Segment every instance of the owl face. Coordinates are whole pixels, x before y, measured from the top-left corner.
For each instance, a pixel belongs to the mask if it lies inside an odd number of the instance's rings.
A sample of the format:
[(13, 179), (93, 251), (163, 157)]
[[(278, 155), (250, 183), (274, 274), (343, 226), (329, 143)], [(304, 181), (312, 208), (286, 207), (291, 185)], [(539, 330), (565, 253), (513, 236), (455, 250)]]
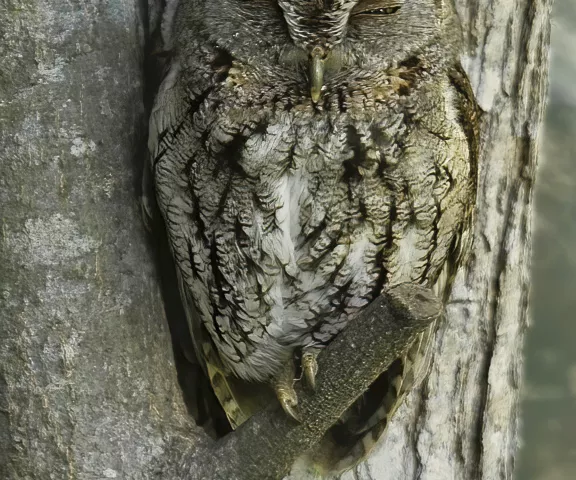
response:
[(368, 76), (373, 72), (392, 67), (434, 43), (446, 43), (442, 37), (456, 38), (446, 20), (454, 18), (452, 0), (209, 0), (204, 3), (203, 30), (213, 42), (230, 53), (238, 62), (269, 70), (269, 74), (282, 78), (298, 76), (309, 84), (312, 100), (317, 101), (326, 82), (335, 77)]

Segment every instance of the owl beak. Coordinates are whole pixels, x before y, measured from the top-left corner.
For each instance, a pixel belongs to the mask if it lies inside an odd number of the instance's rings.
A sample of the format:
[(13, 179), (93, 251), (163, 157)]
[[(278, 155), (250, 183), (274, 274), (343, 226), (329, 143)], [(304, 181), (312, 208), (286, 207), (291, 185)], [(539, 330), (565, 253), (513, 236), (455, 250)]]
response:
[(325, 51), (320, 47), (315, 47), (312, 51), (310, 57), (310, 79), (311, 97), (313, 102), (317, 103), (320, 98), (323, 85), (325, 65)]

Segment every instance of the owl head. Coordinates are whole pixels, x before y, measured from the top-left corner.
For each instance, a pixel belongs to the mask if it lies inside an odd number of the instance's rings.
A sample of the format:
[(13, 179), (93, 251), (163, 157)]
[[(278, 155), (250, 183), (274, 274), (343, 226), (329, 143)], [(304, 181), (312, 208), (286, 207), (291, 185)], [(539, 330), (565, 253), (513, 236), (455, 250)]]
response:
[(452, 57), (458, 51), (459, 33), (452, 0), (207, 0), (203, 2), (204, 13), (201, 18), (203, 32), (219, 47), (230, 53), (234, 59), (246, 65), (253, 65), (280, 79), (297, 77), (307, 83), (312, 101), (317, 102), (322, 93), (323, 85), (335, 77), (360, 75), (364, 78), (375, 72), (392, 67), (415, 56), (436, 49), (445, 57)]

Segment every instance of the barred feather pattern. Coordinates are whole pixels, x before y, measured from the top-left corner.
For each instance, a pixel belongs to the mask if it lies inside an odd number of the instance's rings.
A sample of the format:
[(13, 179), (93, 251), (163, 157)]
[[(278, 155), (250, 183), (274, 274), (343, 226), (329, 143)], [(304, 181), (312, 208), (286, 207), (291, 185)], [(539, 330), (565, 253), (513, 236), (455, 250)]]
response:
[[(150, 118), (149, 152), (158, 203), (164, 217), (196, 348), (218, 397), (234, 428), (248, 416), (225, 379), (264, 383), (273, 379), (284, 363), (303, 347), (326, 345), (387, 286), (411, 281), (435, 288), (445, 298), (454, 273), (466, 253), (475, 195), (477, 134), (474, 127), (476, 107), (468, 81), (457, 61), (432, 45), (400, 62), (383, 63), (375, 72), (349, 71), (328, 77), (320, 104), (313, 104), (300, 74), (242, 62), (212, 43), (187, 37), (186, 54), (173, 57)], [(364, 409), (368, 395), (351, 408), (339, 423), (354, 442), (341, 442), (340, 467), (347, 468), (373, 446), (408, 387), (429, 342), (424, 338), (382, 377), (375, 405)]]
[[(332, 104), (320, 115), (308, 104), (289, 106), (290, 96), (282, 93), (263, 95), (258, 106), (239, 98), (232, 79), (197, 96), (190, 95), (185, 109), (171, 126), (160, 132), (153, 165), (159, 203), (164, 214), (178, 265), (204, 324), (216, 344), (224, 366), (245, 380), (263, 381), (275, 374), (297, 346), (327, 344), (361, 308), (365, 306), (387, 285), (403, 282), (432, 283), (438, 276), (465, 217), (471, 186), (467, 139), (459, 123), (448, 79), (443, 90), (422, 85), (418, 90), (436, 112), (443, 111), (443, 119), (432, 126), (424, 110), (412, 111), (409, 93), (402, 100), (394, 85), (408, 83), (395, 71), (383, 76), (381, 100), (373, 89), (371, 95), (343, 92), (325, 99)], [(431, 96), (441, 90), (445, 98)]]

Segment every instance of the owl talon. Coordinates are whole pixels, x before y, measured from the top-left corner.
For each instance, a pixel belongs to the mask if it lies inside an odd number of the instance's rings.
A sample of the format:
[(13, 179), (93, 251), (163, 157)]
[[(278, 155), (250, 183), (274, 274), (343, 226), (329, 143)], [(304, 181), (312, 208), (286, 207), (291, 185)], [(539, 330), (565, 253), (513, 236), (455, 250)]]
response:
[(307, 383), (312, 390), (315, 390), (316, 386), (316, 377), (318, 370), (317, 357), (320, 351), (319, 349), (315, 348), (309, 348), (305, 349), (302, 355), (301, 366)]
[(274, 384), (274, 388), (277, 397), (284, 411), (292, 418), (296, 421), (300, 422), (299, 414), (296, 407), (298, 403), (298, 398), (294, 387), (295, 377), (295, 369), (293, 360), (290, 359), (277, 377)]
[(300, 423), (301, 421), (297, 408), (298, 401), (296, 393), (292, 387), (291, 391), (283, 390), (279, 388), (276, 391), (278, 399), (282, 407), (286, 414), (296, 421)]

